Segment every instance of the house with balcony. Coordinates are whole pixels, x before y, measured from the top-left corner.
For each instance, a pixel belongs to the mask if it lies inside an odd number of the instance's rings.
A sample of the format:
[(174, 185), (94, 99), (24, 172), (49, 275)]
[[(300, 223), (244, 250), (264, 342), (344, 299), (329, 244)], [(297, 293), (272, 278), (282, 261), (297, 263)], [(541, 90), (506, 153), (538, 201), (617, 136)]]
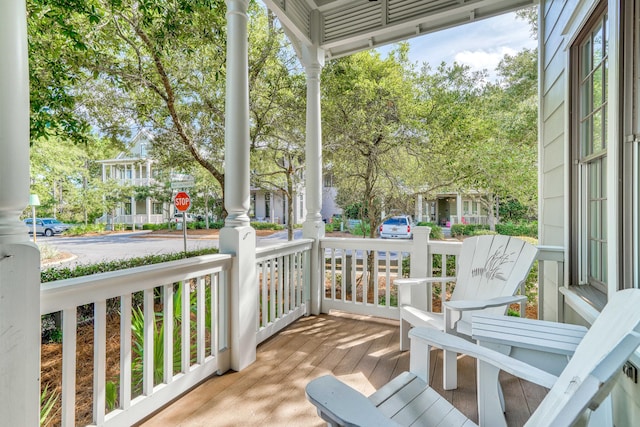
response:
[(150, 195), (138, 196), (137, 189), (141, 187), (151, 188), (164, 184), (157, 180), (157, 171), (154, 160), (150, 157), (149, 152), (153, 137), (148, 131), (141, 129), (127, 145), (126, 150), (119, 153), (115, 158), (97, 161), (102, 165), (102, 183), (109, 182), (121, 187), (126, 194), (122, 196), (127, 200), (118, 202), (112, 212), (106, 212), (96, 221), (107, 225), (118, 224), (133, 227), (148, 223), (155, 224), (166, 222), (172, 213), (168, 202), (156, 200)]
[[(392, 303), (393, 279), (402, 274), (402, 257), (411, 256), (411, 274), (435, 274), (432, 256), (457, 257), (460, 243), (429, 241), (425, 232), (408, 242), (325, 238), (322, 216), (320, 73), (326, 60), (530, 6), (539, 6), (539, 251), (538, 316), (547, 320), (591, 325), (609, 298), (622, 289), (639, 287), (640, 247), (638, 118), (639, 0), (473, 0), (311, 0), (305, 1), (263, 0), (279, 19), (301, 59), (307, 77), (306, 178), (306, 213), (301, 240), (257, 248), (254, 230), (249, 226), (250, 192), (249, 144), (237, 144), (249, 138), (246, 0), (227, 0), (227, 103), (234, 108), (225, 118), (227, 175), (224, 202), (228, 215), (220, 235), (220, 254), (39, 285), (39, 250), (28, 238), (19, 217), (29, 198), (29, 114), (26, 11), (24, 0), (0, 3), (0, 54), (5, 60), (0, 71), (0, 150), (7, 155), (0, 157), (0, 402), (0, 412), (6, 425), (33, 426), (38, 424), (41, 373), (40, 346), (40, 315), (62, 314), (62, 347), (60, 385), (60, 425), (76, 426), (78, 307), (93, 304), (93, 341), (91, 363), (81, 363), (91, 371), (89, 416), (79, 424), (123, 426), (146, 421), (144, 425), (321, 425), (314, 408), (304, 401), (304, 386), (312, 379), (329, 372), (338, 375), (363, 392), (374, 391), (407, 367), (409, 355), (393, 351), (398, 339), (398, 309)], [(633, 426), (640, 417), (640, 386), (631, 378), (621, 377), (612, 392), (612, 425)], [(520, 425), (545, 391), (504, 378), (503, 386), (509, 425)], [(381, 269), (352, 271), (375, 276), (373, 290), (342, 287), (347, 257), (356, 258), (369, 250), (374, 254)], [(448, 395), (473, 419), (473, 394)], [(472, 370), (460, 374), (460, 388), (476, 389)], [(106, 357), (107, 337), (119, 340), (119, 355)], [(172, 322), (175, 304), (191, 314), (189, 321)], [(117, 302), (116, 326), (107, 328), (107, 311)], [(132, 345), (132, 322), (145, 338)], [(107, 391), (116, 389), (118, 399), (107, 405)], [(640, 355), (636, 349), (629, 366), (640, 366)], [(153, 333), (161, 323), (162, 336)]]
[(482, 195), (477, 191), (455, 192), (441, 192), (431, 199), (427, 200), (421, 195), (416, 195), (416, 210), (415, 217), (417, 221), (432, 222), (441, 226), (450, 226), (454, 224), (488, 224), (488, 215), (487, 208), (482, 204), (481, 199)]

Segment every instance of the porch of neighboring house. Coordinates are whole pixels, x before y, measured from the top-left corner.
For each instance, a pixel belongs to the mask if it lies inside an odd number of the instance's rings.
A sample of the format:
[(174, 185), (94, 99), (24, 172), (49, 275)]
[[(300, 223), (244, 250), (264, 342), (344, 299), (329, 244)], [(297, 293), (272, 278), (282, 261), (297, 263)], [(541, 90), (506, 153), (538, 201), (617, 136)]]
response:
[[(335, 375), (357, 390), (369, 395), (402, 372), (409, 369), (409, 352), (400, 352), (398, 348), (399, 332), (398, 322), (369, 316), (361, 316), (337, 312), (302, 318), (259, 346), (256, 363), (241, 372), (229, 372), (221, 376), (215, 376), (179, 398), (139, 425), (143, 427), (156, 427), (172, 426), (191, 427), (207, 425), (226, 426), (252, 425), (269, 426), (317, 426), (326, 425), (305, 397), (305, 385), (313, 379), (328, 374)], [(477, 423), (475, 360), (464, 356), (459, 357), (459, 388), (451, 391), (442, 391), (442, 360), (440, 355), (431, 359), (431, 385), (467, 416)], [(522, 426), (547, 393), (543, 388), (503, 373), (501, 381), (506, 399), (506, 419), (509, 426)]]

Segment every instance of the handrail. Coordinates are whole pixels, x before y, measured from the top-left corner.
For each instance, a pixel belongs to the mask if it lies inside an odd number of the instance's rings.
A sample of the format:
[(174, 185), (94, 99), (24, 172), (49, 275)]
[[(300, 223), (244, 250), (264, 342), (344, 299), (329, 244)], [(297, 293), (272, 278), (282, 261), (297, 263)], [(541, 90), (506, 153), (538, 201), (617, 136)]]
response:
[(47, 314), (69, 308), (91, 303), (97, 300), (104, 300), (139, 291), (164, 283), (175, 282), (207, 273), (215, 273), (230, 269), (232, 260), (230, 255), (217, 254), (215, 255), (206, 255), (180, 260), (110, 272), (100, 273), (93, 275), (55, 281), (42, 284), (41, 289), (41, 315)]
[(313, 239), (298, 239), (298, 240), (270, 245), (256, 248), (256, 261), (258, 262), (275, 257), (289, 255), (301, 251), (310, 250), (314, 241)]

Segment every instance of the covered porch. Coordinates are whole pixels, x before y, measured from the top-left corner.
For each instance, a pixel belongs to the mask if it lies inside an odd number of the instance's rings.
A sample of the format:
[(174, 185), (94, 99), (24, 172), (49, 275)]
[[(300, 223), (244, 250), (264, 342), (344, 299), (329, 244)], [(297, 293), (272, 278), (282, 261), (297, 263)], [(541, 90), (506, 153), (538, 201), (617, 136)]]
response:
[[(0, 68), (0, 150), (7, 155), (0, 156), (0, 370), (4, 378), (0, 391), (0, 410), (7, 425), (38, 425), (41, 366), (40, 355), (41, 315), (61, 313), (63, 357), (60, 384), (60, 425), (76, 426), (76, 339), (78, 307), (91, 304), (94, 335), (91, 425), (132, 425), (146, 419), (147, 425), (167, 425), (184, 418), (186, 425), (248, 425), (253, 413), (260, 424), (321, 424), (300, 392), (312, 376), (327, 372), (352, 377), (355, 386), (370, 391), (405, 368), (408, 355), (397, 352), (397, 307), (392, 302), (394, 278), (402, 275), (402, 258), (408, 253), (416, 267), (410, 273), (446, 274), (434, 271), (434, 255), (456, 257), (459, 246), (416, 238), (410, 243), (325, 239), (322, 218), (322, 142), (320, 100), (320, 73), (326, 60), (535, 4), (535, 0), (422, 1), (418, 0), (310, 0), (304, 1), (264, 0), (288, 31), (307, 74), (306, 214), (301, 241), (265, 248), (256, 248), (254, 231), (249, 224), (250, 192), (247, 57), (247, 0), (227, 0), (227, 56), (226, 155), (227, 169), (225, 208), (229, 214), (220, 235), (221, 255), (197, 258), (40, 286), (38, 248), (29, 241), (19, 217), (29, 198), (29, 94), (25, 0), (0, 4), (0, 53), (5, 60)], [(562, 321), (565, 266), (565, 247), (541, 248), (539, 287), (539, 316)], [(110, 379), (106, 373), (107, 314), (114, 303), (119, 314), (119, 337), (131, 337), (133, 307), (142, 309), (144, 345), (138, 372), (131, 368), (136, 354), (129, 339), (121, 339), (116, 386), (118, 399), (113, 407), (107, 402)], [(370, 291), (338, 289), (337, 274), (345, 278), (346, 255), (374, 251), (382, 268), (373, 272), (352, 270), (353, 278), (373, 273), (379, 286)], [(535, 407), (543, 392), (529, 389), (526, 384), (512, 384), (524, 397), (510, 404), (518, 408), (512, 425), (519, 425)], [(457, 392), (446, 392), (456, 405), (473, 417), (474, 384), (463, 384)], [(161, 318), (164, 325), (161, 370), (154, 356), (154, 330)], [(174, 300), (193, 316), (173, 329)], [(350, 315), (327, 316), (330, 310), (340, 310)], [(265, 410), (261, 405), (265, 394), (271, 398)], [(291, 402), (283, 400), (282, 391), (290, 392)], [(434, 386), (440, 370), (434, 365)], [(161, 413), (155, 412), (182, 396)], [(358, 317), (375, 316), (386, 320)]]

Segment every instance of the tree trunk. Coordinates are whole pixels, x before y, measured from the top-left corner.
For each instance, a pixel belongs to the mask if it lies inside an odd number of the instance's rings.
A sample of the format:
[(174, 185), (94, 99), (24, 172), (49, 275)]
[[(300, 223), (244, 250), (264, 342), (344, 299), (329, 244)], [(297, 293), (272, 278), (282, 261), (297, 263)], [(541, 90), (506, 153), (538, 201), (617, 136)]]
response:
[(293, 202), (294, 198), (293, 187), (293, 182), (290, 174), (287, 174), (287, 193), (286, 195), (288, 203), (287, 208), (287, 233), (288, 241), (292, 241), (294, 237), (293, 211)]

